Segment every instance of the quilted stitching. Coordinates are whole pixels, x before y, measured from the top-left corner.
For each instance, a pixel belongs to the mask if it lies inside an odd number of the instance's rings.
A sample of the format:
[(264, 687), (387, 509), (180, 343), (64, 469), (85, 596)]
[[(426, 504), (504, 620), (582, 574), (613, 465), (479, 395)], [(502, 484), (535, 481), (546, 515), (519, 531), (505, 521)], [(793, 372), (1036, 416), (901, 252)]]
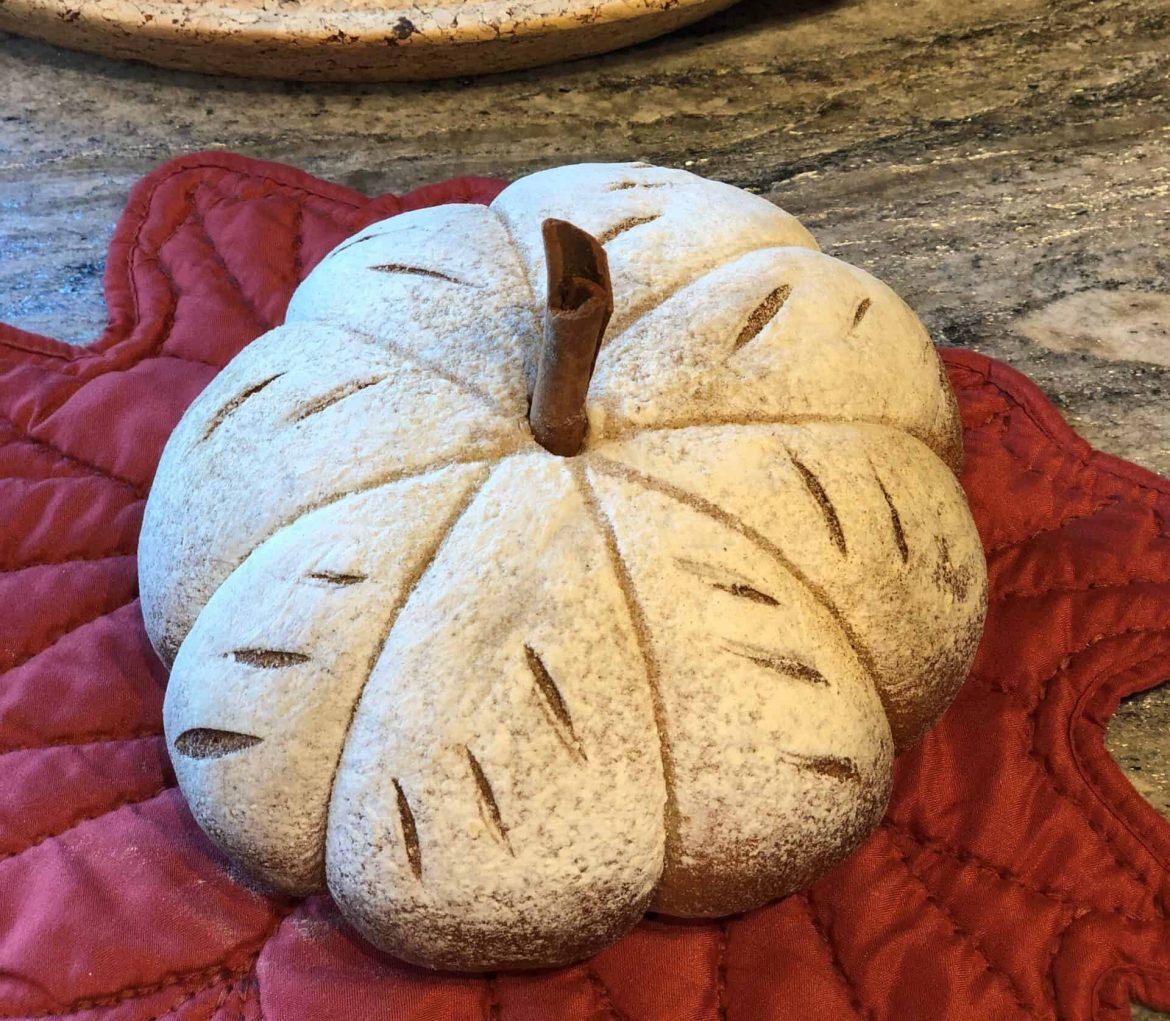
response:
[(806, 906), (809, 920), (819, 938), (823, 943), (829, 955), (831, 968), (846, 990), (851, 1008), (862, 1021), (872, 1021), (875, 1012), (865, 1005), (856, 984), (845, 971), (835, 942), (831, 934), (829, 923), (820, 917), (811, 892), (796, 896)]
[(202, 154), (165, 164), (137, 187), (111, 246), (107, 281), (110, 327), (94, 346), (79, 350), (0, 325), (0, 586), (16, 608), (0, 643), (0, 767), (0, 1018), (63, 1017), (127, 1021), (396, 1017), (748, 1021), (758, 1017), (1120, 1019), (1131, 995), (1170, 1010), (1170, 827), (1133, 791), (1103, 748), (1103, 730), (1121, 695), (1160, 682), (1170, 659), (1170, 485), (1133, 466), (1089, 449), (1024, 378), (980, 355), (952, 350), (944, 355), (963, 410), (969, 458), (964, 480), (989, 557), (992, 597), (987, 633), (971, 678), (942, 724), (898, 762), (894, 801), (883, 827), (853, 856), (806, 894), (719, 924), (648, 921), (588, 964), (544, 975), (433, 976), (373, 952), (348, 930), (325, 897), (290, 905), (247, 886), (199, 833), (177, 794), (159, 737), (163, 674), (146, 641), (129, 574), (139, 515), (165, 436), (199, 388), (242, 346), (281, 317), (293, 288), (335, 242), (377, 218), (440, 201), (489, 201), (501, 185), (473, 178), (373, 201), (287, 168), (224, 154)]

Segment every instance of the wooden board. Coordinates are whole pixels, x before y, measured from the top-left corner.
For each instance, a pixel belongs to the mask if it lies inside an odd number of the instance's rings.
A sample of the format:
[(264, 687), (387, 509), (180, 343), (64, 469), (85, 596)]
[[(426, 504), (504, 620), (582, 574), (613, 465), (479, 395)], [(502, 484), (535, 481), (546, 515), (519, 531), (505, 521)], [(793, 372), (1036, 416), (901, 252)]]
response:
[(257, 77), (330, 81), (414, 80), (479, 74), (535, 66), (608, 51), (663, 34), (730, 5), (736, 0), (449, 0), (445, 5), (423, 8), (379, 0), (0, 0), (0, 29), (72, 48), (179, 69)]

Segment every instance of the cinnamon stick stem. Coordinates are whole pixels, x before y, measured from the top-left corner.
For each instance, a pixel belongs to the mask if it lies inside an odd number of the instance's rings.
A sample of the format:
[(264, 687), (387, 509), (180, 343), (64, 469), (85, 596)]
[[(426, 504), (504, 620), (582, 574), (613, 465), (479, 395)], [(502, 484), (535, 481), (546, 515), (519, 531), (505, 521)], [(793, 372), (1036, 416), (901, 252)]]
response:
[(552, 453), (570, 458), (581, 451), (587, 427), (585, 402), (600, 346), (613, 309), (613, 296), (605, 250), (593, 236), (564, 220), (548, 219), (541, 225), (548, 272), (548, 294), (545, 312), (543, 342), (529, 414), (530, 427), (537, 442)]

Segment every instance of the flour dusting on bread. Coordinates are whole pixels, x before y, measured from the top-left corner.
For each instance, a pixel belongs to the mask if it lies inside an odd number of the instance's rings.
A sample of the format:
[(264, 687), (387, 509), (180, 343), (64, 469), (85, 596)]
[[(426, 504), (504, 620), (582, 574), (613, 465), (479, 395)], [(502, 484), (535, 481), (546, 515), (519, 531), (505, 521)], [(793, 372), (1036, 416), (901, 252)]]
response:
[[(179, 783), (203, 828), (250, 871), (295, 894), (329, 889), (348, 919), (379, 947), (426, 966), (468, 970), (543, 967), (579, 960), (623, 935), (648, 908), (685, 917), (735, 913), (798, 890), (851, 850), (882, 818), (896, 754), (939, 717), (966, 673), (982, 628), (987, 591), (982, 549), (954, 471), (961, 456), (956, 405), (924, 328), (901, 300), (871, 275), (822, 254), (799, 222), (759, 197), (685, 173), (636, 163), (550, 170), (513, 183), (489, 206), (455, 205), (408, 213), (366, 228), (328, 254), (295, 293), (286, 324), (251, 344), (198, 397), (168, 443), (146, 511), (140, 550), (141, 600), (150, 638), (173, 668), (164, 716)], [(542, 222), (568, 220), (604, 244), (615, 304), (587, 396), (588, 434), (577, 456), (557, 458), (534, 441), (527, 421), (547, 296)]]

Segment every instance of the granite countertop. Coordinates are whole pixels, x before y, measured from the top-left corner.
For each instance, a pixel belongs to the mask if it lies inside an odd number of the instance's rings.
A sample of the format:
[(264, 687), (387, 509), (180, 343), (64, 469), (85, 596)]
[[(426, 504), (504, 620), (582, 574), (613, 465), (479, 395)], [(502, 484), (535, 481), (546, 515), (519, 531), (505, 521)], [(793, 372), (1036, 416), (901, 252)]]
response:
[[(398, 191), (458, 173), (516, 175), (557, 163), (588, 159), (639, 159), (686, 168), (758, 191), (803, 219), (827, 251), (878, 273), (917, 309), (939, 343), (975, 348), (1005, 361), (1034, 378), (1093, 445), (1170, 475), (1170, 187), (1170, 0), (745, 0), (735, 8), (663, 40), (553, 69), (419, 85), (315, 86), (210, 78), (106, 61), (0, 35), (0, 320), (79, 343), (95, 337), (105, 320), (100, 284), (106, 246), (131, 184), (156, 163), (186, 151), (221, 147), (289, 163), (366, 192)], [(1170, 817), (1170, 686), (1125, 701), (1110, 727), (1108, 745), (1138, 789)]]

